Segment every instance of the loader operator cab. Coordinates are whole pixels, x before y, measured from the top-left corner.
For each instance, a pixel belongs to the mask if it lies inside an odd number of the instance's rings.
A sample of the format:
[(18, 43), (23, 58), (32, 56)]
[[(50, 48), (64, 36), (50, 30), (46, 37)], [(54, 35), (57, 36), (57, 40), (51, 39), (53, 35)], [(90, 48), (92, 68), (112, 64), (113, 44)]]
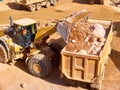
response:
[(13, 21), (13, 27), (11, 28), (13, 28), (11, 36), (10, 36), (13, 40), (13, 42), (23, 47), (24, 48), (29, 47), (34, 40), (37, 30), (36, 23), (36, 21), (28, 18), (23, 18), (25, 19), (21, 19), (19, 20)]

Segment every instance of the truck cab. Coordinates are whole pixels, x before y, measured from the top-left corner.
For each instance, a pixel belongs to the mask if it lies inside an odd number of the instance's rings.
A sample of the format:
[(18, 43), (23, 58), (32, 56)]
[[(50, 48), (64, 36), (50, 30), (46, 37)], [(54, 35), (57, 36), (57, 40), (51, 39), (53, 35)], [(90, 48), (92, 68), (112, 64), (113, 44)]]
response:
[(13, 41), (17, 44), (23, 47), (23, 48), (28, 47), (31, 43), (32, 42), (34, 41), (35, 35), (37, 32), (36, 21), (28, 18), (23, 18), (25, 19), (21, 19), (19, 20), (13, 21)]
[(32, 42), (34, 42), (35, 36), (37, 32), (37, 28), (36, 24), (37, 22), (35, 20), (27, 18), (23, 18), (23, 19), (16, 20), (12, 22), (12, 25), (8, 28), (9, 29), (4, 31), (4, 36), (0, 37), (3, 38), (6, 43), (6, 46), (12, 50), (10, 51), (14, 51), (14, 54), (15, 58), (14, 56), (15, 59), (22, 58), (24, 55), (25, 54), (29, 53), (31, 51), (27, 50), (31, 47), (33, 48)]

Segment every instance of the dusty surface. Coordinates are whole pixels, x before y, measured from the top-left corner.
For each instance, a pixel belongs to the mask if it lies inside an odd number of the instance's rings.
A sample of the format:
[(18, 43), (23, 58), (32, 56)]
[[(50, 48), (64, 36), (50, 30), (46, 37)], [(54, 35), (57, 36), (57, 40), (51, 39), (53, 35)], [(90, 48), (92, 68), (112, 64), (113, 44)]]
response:
[[(115, 27), (116, 27), (114, 33), (112, 45), (112, 49), (107, 67), (106, 66), (105, 77), (103, 83), (103, 85), (102, 90), (120, 90), (120, 21), (120, 12), (117, 11), (108, 6), (104, 5), (89, 5), (87, 1), (81, 0), (80, 1), (80, 3), (76, 2), (79, 0), (60, 0), (60, 2), (54, 7), (51, 6), (50, 8), (43, 8), (39, 11), (34, 12), (30, 12), (25, 9), (22, 6), (20, 10), (18, 7), (20, 6), (13, 6), (18, 8), (16, 8), (10, 7), (17, 4), (11, 3), (8, 5), (11, 10), (3, 11), (0, 12), (0, 24), (5, 24), (9, 23), (9, 16), (12, 16), (14, 20), (15, 19), (18, 19), (26, 17), (35, 19), (36, 20), (41, 22), (41, 25), (45, 24), (47, 21), (55, 19), (62, 19), (67, 16), (73, 12), (84, 9), (92, 10), (93, 12), (93, 14), (91, 14), (90, 18), (103, 19), (112, 20)], [(63, 80), (60, 79), (60, 70), (56, 67), (52, 67), (54, 68), (53, 71), (50, 76), (46, 79), (41, 79), (33, 76), (28, 73), (27, 67), (24, 63), (24, 61), (19, 61), (12, 65), (4, 64), (0, 63), (0, 69), (1, 67), (0, 74), (0, 90), (86, 90), (85, 88), (79, 87), (74, 87), (70, 86), (70, 87), (65, 86)], [(57, 41), (57, 40), (62, 41), (57, 33), (54, 34), (50, 36), (54, 38), (53, 39)], [(24, 86), (24, 88), (21, 87)]]

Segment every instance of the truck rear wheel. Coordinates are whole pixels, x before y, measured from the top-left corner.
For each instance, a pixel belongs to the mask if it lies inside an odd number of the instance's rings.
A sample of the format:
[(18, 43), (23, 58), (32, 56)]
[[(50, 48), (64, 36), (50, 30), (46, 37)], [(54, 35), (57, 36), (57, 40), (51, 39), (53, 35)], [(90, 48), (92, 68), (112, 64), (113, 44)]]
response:
[(52, 5), (55, 6), (57, 4), (58, 0), (53, 0)]
[(27, 66), (28, 64), (28, 69), (31, 74), (37, 77), (44, 78), (48, 76), (50, 74), (52, 66), (51, 64), (51, 60), (49, 60), (46, 56), (42, 54), (37, 54), (39, 55), (34, 56), (31, 58), (29, 60)]
[(51, 4), (50, 1), (47, 1), (45, 7), (46, 5), (46, 8), (50, 7)]
[(35, 4), (30, 4), (29, 6), (29, 10), (32, 12), (36, 10), (36, 8)]
[(8, 62), (7, 53), (3, 45), (0, 44), (0, 62), (5, 63), (7, 63)]
[(40, 10), (41, 8), (41, 3), (37, 3), (36, 6), (36, 10)]

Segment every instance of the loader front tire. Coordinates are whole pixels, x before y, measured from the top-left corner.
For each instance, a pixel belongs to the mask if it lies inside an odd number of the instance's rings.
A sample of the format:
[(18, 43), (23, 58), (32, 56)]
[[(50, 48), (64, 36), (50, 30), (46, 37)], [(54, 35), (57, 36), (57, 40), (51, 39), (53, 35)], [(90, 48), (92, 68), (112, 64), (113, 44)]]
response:
[(26, 65), (28, 65), (28, 69), (31, 74), (37, 77), (44, 78), (48, 76), (50, 74), (52, 66), (51, 64), (51, 60), (46, 57), (47, 56), (43, 54), (39, 54), (34, 56), (28, 60), (28, 64)]
[(5, 63), (7, 63), (8, 62), (7, 53), (3, 45), (0, 44), (0, 62)]

